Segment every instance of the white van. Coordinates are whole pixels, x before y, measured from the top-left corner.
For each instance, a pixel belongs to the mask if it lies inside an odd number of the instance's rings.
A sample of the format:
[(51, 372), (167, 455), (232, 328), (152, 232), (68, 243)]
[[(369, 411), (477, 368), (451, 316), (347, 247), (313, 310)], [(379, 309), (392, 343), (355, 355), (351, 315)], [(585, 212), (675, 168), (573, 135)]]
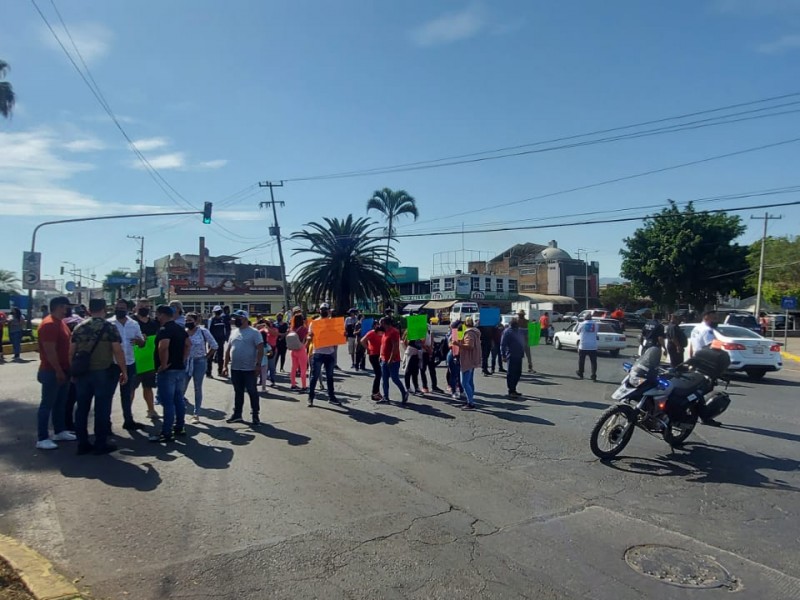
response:
[(480, 312), (478, 304), (474, 302), (457, 302), (452, 306), (450, 316), (450, 323), (457, 321), (464, 321), (469, 315), (473, 318), (475, 325), (478, 325)]

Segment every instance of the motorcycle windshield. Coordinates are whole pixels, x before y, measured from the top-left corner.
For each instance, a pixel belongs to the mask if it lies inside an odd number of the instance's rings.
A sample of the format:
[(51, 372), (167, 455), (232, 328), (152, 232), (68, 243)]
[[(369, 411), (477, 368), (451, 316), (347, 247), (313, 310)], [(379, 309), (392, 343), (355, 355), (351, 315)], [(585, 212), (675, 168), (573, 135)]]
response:
[(660, 364), (661, 358), (661, 349), (657, 347), (650, 347), (644, 352), (634, 365), (632, 371), (633, 371), (641, 375), (648, 373), (655, 369), (657, 369)]

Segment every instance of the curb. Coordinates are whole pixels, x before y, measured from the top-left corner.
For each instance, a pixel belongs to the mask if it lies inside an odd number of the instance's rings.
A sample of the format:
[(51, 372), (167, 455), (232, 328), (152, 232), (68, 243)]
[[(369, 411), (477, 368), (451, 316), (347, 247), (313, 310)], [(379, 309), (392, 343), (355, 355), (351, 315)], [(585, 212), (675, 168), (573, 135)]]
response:
[(0, 554), (18, 573), (21, 580), (33, 596), (38, 600), (82, 600), (83, 597), (77, 588), (67, 579), (54, 571), (53, 565), (45, 558), (35, 551), (13, 538), (0, 534)]
[(800, 356), (788, 352), (782, 351), (781, 353), (784, 358), (790, 360), (800, 363)]

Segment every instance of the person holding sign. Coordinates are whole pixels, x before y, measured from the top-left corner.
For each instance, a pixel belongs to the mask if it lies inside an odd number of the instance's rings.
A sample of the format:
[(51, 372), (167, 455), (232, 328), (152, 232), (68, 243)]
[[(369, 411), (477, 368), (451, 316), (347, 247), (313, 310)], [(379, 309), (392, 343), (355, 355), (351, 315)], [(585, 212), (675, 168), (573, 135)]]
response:
[(462, 338), (454, 340), (453, 345), (459, 349), (459, 354), (461, 377), (461, 385), (466, 396), (466, 404), (462, 410), (475, 410), (474, 394), (475, 390), (474, 385), (474, 369), (481, 365), (481, 333), (474, 325), (474, 319), (469, 315), (465, 320), (466, 329)]
[[(345, 343), (343, 319), (331, 319), (329, 303), (321, 303), (320, 308), (320, 316), (312, 321), (309, 327), (308, 338), (313, 344), (313, 352), (311, 356), (311, 368), (312, 372), (309, 387), (308, 406), (313, 407), (317, 383), (320, 377), (323, 365), (325, 369), (326, 383), (330, 404), (341, 405), (340, 401), (335, 396), (333, 372), (335, 364), (335, 354), (338, 343)], [(338, 325), (338, 337), (341, 341), (337, 342), (337, 333), (331, 329)]]

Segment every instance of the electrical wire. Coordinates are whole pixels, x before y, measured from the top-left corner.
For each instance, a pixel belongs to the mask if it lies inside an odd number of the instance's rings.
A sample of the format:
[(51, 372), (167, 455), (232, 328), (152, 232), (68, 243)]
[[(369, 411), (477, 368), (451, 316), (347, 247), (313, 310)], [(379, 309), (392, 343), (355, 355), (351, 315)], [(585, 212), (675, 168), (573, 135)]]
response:
[(707, 114), (800, 96), (800, 91), (786, 94), (694, 112), (589, 132), (512, 146), (446, 157), (379, 167), (291, 178), (285, 178), (284, 181), (294, 182), (362, 176), (448, 166), (483, 160), (491, 160), (535, 152), (542, 152), (593, 144), (659, 133), (669, 132), (693, 123), (701, 123), (743, 114), (777, 108), (797, 104), (794, 102), (721, 116), (688, 123), (678, 124), (664, 128), (659, 128), (646, 132), (640, 132), (574, 144), (570, 144), (528, 152), (507, 154), (487, 157), (483, 155), (512, 151), (610, 133)]

